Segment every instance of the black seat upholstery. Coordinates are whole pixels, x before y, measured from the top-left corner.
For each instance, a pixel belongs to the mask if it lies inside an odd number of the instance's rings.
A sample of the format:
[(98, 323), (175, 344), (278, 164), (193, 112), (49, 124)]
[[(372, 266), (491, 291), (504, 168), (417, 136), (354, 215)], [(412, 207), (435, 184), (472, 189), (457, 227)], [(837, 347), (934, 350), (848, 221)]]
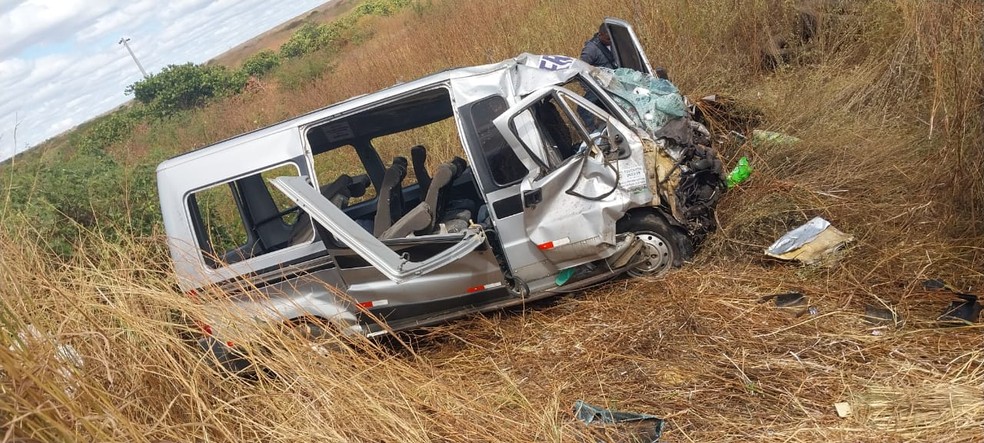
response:
[(454, 179), (461, 175), (467, 167), (467, 163), (459, 157), (455, 157), (450, 162), (439, 165), (433, 177), (432, 183), (424, 199), (424, 200), (433, 210), (436, 215), (440, 215), (444, 213), (447, 206), (449, 185), (454, 181)]
[(377, 238), (392, 225), (394, 221), (400, 218), (403, 214), (403, 203), (402, 182), (406, 175), (408, 163), (405, 157), (395, 157), (390, 167), (385, 171), (383, 180), (380, 187), (377, 205), (377, 210), (373, 226), (373, 233)]
[[(349, 198), (356, 198), (364, 196), (370, 184), (370, 177), (366, 174), (362, 174), (352, 178), (352, 182), (349, 186), (348, 190), (349, 194)], [(346, 201), (342, 207), (348, 206)]]
[(432, 180), (425, 197), (421, 203), (377, 236), (381, 239), (387, 239), (405, 237), (412, 232), (418, 235), (425, 235), (433, 233), (438, 222), (443, 222), (447, 219), (464, 219), (455, 224), (455, 229), (451, 232), (457, 232), (468, 226), (468, 219), (472, 216), (470, 211), (463, 211), (459, 208), (449, 211), (447, 209), (451, 185), (467, 168), (467, 162), (456, 156), (452, 161), (439, 165), (431, 178)]
[(349, 192), (349, 188), (353, 182), (352, 178), (348, 175), (342, 174), (333, 182), (323, 186), (319, 189), (321, 194), (332, 202), (335, 206), (340, 207), (350, 197)]
[(426, 194), (430, 186), (432, 180), (427, 170), (426, 165), (427, 152), (425, 147), (422, 145), (417, 145), (411, 148), (411, 159), (416, 179), (419, 186), (421, 198)]

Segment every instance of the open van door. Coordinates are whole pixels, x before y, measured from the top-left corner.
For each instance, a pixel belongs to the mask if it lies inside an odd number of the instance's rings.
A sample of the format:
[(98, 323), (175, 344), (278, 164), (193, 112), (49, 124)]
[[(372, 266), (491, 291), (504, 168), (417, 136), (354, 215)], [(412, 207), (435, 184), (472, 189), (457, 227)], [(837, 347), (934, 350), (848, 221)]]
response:
[(416, 278), (436, 270), (467, 255), (485, 242), (485, 233), (478, 227), (473, 226), (458, 234), (449, 234), (462, 237), (459, 242), (424, 261), (416, 262), (398, 254), (358, 224), (340, 209), (333, 204), (308, 182), (307, 177), (301, 176), (285, 176), (271, 179), (271, 183), (293, 201), (338, 240), (342, 242), (395, 283), (399, 283)]
[(615, 157), (622, 146), (611, 146), (608, 139), (619, 145), (627, 143), (629, 129), (581, 96), (569, 90), (554, 86), (534, 92), (496, 118), (493, 123), (517, 154), (534, 161), (527, 166), (530, 172), (522, 181), (520, 191), (525, 232), (497, 232), (506, 247), (507, 257), (517, 276), (527, 279), (545, 276), (532, 270), (523, 275), (520, 269), (529, 263), (515, 263), (520, 254), (511, 254), (510, 245), (526, 240), (533, 243), (540, 256), (559, 270), (579, 265), (610, 256), (614, 251), (616, 240), (615, 224), (624, 214), (630, 197), (621, 184)]
[(603, 23), (607, 28), (611, 37), (612, 47), (612, 52), (616, 57), (619, 67), (628, 68), (649, 74), (653, 74), (653, 71), (638, 38), (630, 24), (622, 20), (613, 18), (606, 18)]

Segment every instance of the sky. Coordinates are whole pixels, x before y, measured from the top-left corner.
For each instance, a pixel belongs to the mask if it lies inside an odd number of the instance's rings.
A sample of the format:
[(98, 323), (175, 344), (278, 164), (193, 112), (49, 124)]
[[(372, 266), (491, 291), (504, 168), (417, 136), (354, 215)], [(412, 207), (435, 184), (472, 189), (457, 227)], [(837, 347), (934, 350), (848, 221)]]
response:
[(0, 161), (114, 108), (132, 98), (124, 94), (125, 87), (143, 78), (140, 71), (120, 41), (125, 36), (140, 63), (151, 75), (171, 64), (202, 63), (278, 25), (321, 5), (329, 0), (126, 0), (0, 0)]

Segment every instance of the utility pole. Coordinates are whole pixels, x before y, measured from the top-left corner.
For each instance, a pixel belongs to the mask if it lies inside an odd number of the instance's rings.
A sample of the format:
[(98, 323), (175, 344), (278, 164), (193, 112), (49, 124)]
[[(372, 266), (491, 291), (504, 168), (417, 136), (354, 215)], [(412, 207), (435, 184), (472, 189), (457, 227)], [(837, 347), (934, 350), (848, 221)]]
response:
[(124, 37), (120, 39), (119, 44), (122, 44), (127, 50), (135, 63), (140, 70), (144, 77), (145, 78), (149, 77), (147, 73), (139, 62), (137, 58), (132, 50), (127, 43), (130, 41), (130, 38)]

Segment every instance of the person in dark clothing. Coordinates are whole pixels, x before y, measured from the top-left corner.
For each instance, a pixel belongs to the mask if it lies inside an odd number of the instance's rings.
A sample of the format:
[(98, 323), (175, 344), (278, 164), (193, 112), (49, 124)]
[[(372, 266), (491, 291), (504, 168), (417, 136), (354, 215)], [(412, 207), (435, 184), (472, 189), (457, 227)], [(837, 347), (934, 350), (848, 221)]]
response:
[(596, 34), (586, 42), (580, 56), (581, 60), (593, 66), (615, 69), (619, 67), (615, 56), (611, 50), (611, 38), (608, 30), (605, 24), (602, 24)]

